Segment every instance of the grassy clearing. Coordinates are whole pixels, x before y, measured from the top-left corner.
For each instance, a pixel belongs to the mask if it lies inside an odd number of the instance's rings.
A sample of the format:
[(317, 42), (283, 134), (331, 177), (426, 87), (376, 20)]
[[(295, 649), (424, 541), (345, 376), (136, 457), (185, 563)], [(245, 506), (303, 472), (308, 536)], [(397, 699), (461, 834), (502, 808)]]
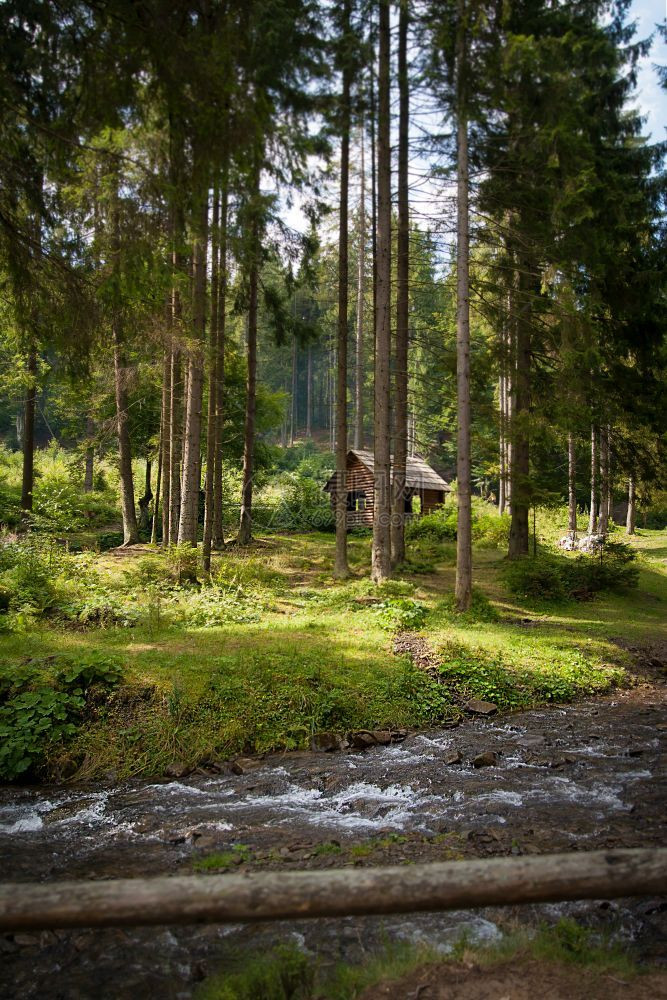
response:
[(534, 934), (524, 931), (506, 934), (496, 946), (475, 948), (463, 937), (447, 957), (434, 948), (403, 943), (388, 944), (383, 952), (362, 965), (339, 965), (333, 968), (325, 968), (291, 944), (260, 956), (242, 954), (231, 960), (229, 970), (223, 975), (210, 977), (197, 992), (197, 1000), (352, 1000), (370, 988), (400, 980), (414, 971), (440, 967), (445, 980), (453, 964), (475, 965), (484, 969), (533, 958), (563, 970), (576, 966), (593, 987), (602, 976), (619, 976), (626, 982), (640, 976), (642, 971), (630, 953), (608, 939), (594, 934), (568, 918), (553, 926), (542, 925)]
[[(330, 534), (272, 535), (244, 551), (231, 546), (214, 561), (213, 587), (185, 587), (174, 582), (173, 558), (144, 546), (138, 553), (70, 556), (70, 563), (59, 570), (64, 593), (97, 608), (106, 602), (119, 612), (105, 628), (93, 620), (60, 620), (53, 609), (18, 620), (0, 636), (1, 673), (11, 675), (26, 662), (42, 684), (51, 685), (63, 659), (84, 660), (101, 652), (122, 670), (123, 685), (106, 699), (88, 703), (73, 736), (45, 747), (44, 762), (34, 773), (79, 778), (160, 774), (175, 760), (187, 766), (236, 754), (306, 746), (313, 732), (424, 726), (459, 715), (459, 701), (468, 695), (493, 700), (505, 710), (599, 692), (624, 681), (625, 656), (613, 639), (646, 642), (665, 636), (667, 532), (642, 532), (632, 543), (640, 552), (638, 590), (598, 596), (593, 602), (539, 605), (509, 594), (502, 580), (503, 552), (490, 546), (476, 547), (475, 566), (478, 589), (472, 613), (461, 617), (453, 613), (454, 543), (419, 538), (409, 544), (408, 569), (378, 592), (368, 581), (369, 537), (350, 537), (351, 581), (333, 582), (333, 538)], [(439, 684), (392, 651), (393, 634), (402, 630), (422, 632), (440, 657), (447, 684)], [(410, 563), (428, 563), (428, 571), (414, 573)]]

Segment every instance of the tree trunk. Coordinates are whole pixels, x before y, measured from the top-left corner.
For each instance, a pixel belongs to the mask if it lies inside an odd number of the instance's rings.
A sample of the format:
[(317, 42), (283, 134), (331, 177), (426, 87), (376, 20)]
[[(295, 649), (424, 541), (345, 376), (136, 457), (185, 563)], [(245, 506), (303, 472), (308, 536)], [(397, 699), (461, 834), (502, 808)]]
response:
[(504, 333), (501, 337), (501, 347), (500, 370), (498, 383), (499, 413), (499, 437), (498, 441), (499, 467), (498, 492), (498, 510), (501, 515), (505, 512), (506, 459), (505, 439), (506, 435), (505, 418), (505, 379), (503, 354), (504, 350)]
[(358, 270), (356, 332), (355, 387), (355, 412), (354, 449), (360, 449), (364, 448), (364, 431), (363, 427), (364, 419), (364, 336), (365, 276), (366, 228), (365, 195), (365, 168), (364, 125), (362, 117), (360, 132), (360, 200), (359, 225)]
[(511, 522), (508, 554), (510, 559), (520, 558), (529, 554), (529, 512), (531, 500), (530, 479), (530, 451), (529, 438), (531, 390), (531, 299), (533, 291), (530, 258), (520, 253), (517, 259), (518, 274), (517, 278), (516, 319), (515, 324), (516, 364), (513, 382), (512, 454), (511, 473)]
[(394, 426), (393, 489), (391, 528), (391, 559), (394, 566), (402, 564), (405, 560), (405, 531), (406, 473), (408, 422), (408, 331), (409, 257), (409, 196), (408, 155), (409, 105), (409, 88), (407, 50), (408, 12), (407, 0), (401, 0), (399, 15), (398, 61), (399, 107), (398, 154), (398, 190), (396, 330)]
[[(124, 340), (120, 304), (116, 298), (112, 315), (112, 336), (114, 363), (115, 393), (119, 458), (120, 487), (124, 545), (138, 544), (139, 536), (135, 503), (128, 412), (128, 367), (124, 347)], [(121, 260), (120, 213), (118, 201), (118, 194), (116, 190), (112, 211), (112, 243), (113, 267), (117, 298), (119, 293)]]
[(602, 535), (606, 535), (608, 531), (609, 507), (609, 440), (607, 426), (600, 429), (599, 448), (600, 476), (598, 533)]
[(200, 464), (203, 382), (203, 353), (205, 341), (207, 276), (208, 184), (207, 172), (201, 161), (195, 165), (195, 187), (197, 202), (194, 211), (193, 226), (194, 230), (193, 247), (193, 339), (188, 351), (188, 377), (184, 431), (184, 446), (181, 503), (178, 532), (179, 545), (185, 543), (197, 547), (200, 483)]
[(228, 217), (228, 156), (226, 152), (223, 164), (220, 216), (218, 305), (217, 310), (217, 360), (216, 364), (217, 382), (216, 386), (215, 439), (213, 477), (213, 509), (212, 548), (216, 551), (221, 551), (224, 547), (222, 499), (222, 436), (224, 421), (224, 391), (225, 367), (227, 269)]
[(210, 573), (213, 526), (214, 491), (215, 437), (217, 391), (218, 331), (218, 308), (219, 262), (218, 258), (220, 203), (220, 193), (217, 183), (214, 188), (211, 245), (211, 301), (209, 335), (206, 458), (205, 505), (202, 556), (203, 569), (206, 574)]
[(158, 459), (155, 496), (154, 501), (151, 534), (151, 544), (157, 544), (157, 529), (160, 506), (162, 482), (163, 449), (162, 445), (164, 434), (164, 424), (161, 417), (158, 453)]
[(342, 91), (340, 109), (341, 155), (339, 212), (338, 310), (337, 325), (337, 349), (338, 357), (336, 395), (336, 480), (335, 503), (336, 538), (334, 570), (334, 577), (338, 579), (349, 577), (347, 550), (347, 479), (346, 470), (348, 427), (347, 412), (348, 322), (348, 216), (349, 194), (350, 106), (350, 91), (351, 75), (347, 48), (350, 30), (350, 0), (343, 0), (341, 46), (343, 52)]
[[(178, 537), (178, 526), (180, 511), (182, 448), (182, 423), (184, 388), (183, 383), (183, 367), (180, 349), (174, 348), (171, 357), (170, 388), (170, 400), (171, 404), (169, 420), (170, 430), (170, 473), (171, 479), (170, 490), (169, 529), (168, 535), (169, 544), (176, 544)], [(174, 306), (180, 319), (180, 294), (175, 290), (174, 295)]]
[(634, 476), (630, 476), (628, 482), (628, 503), (626, 521), (626, 534), (631, 535), (635, 535), (636, 509), (636, 492)]
[(471, 444), (470, 421), (470, 330), (469, 307), (469, 196), (467, 119), (464, 87), (466, 47), (463, 0), (459, 0), (457, 36), (457, 234), (457, 551), (455, 597), (457, 611), (468, 611), (472, 601), (472, 536), (471, 513)]
[(390, 301), (391, 297), (391, 158), (390, 135), (390, 11), (389, 0), (380, 0), (379, 9), (378, 142), (377, 275), (377, 309), (375, 341), (374, 460), (374, 503), (372, 557), (372, 578), (375, 583), (381, 583), (391, 575), (390, 529), (391, 505), (390, 462), (390, 384), (389, 380), (391, 337)]
[(85, 454), (84, 483), (84, 493), (90, 493), (93, 491), (94, 479), (94, 449), (92, 441), (95, 428), (92, 416), (88, 415), (86, 422), (86, 436), (87, 444)]
[(370, 152), (371, 164), (371, 241), (372, 275), (373, 337), (373, 365), (375, 365), (375, 336), (377, 328), (377, 276), (378, 260), (377, 256), (378, 216), (377, 163), (376, 122), (377, 109), (375, 79), (376, 72), (375, 61), (375, 44), (374, 3), (369, 8), (370, 25), (369, 34), (371, 54), (369, 81), (369, 92), (370, 138), (371, 148)]
[(297, 416), (296, 412), (297, 406), (297, 393), (298, 389), (297, 372), (297, 342), (295, 336), (292, 343), (291, 378), (290, 435), (289, 442), (290, 446), (294, 445), (295, 437), (297, 430), (296, 424), (297, 420)]
[(168, 430), (165, 455), (168, 451), (168, 460), (165, 464), (165, 493), (164, 514), (166, 525), (163, 542), (166, 546), (177, 543), (181, 496), (182, 432), (183, 402), (184, 396), (182, 357), (180, 347), (182, 312), (181, 281), (184, 264), (182, 249), (185, 224), (183, 203), (184, 173), (184, 140), (179, 118), (171, 111), (169, 120), (170, 134), (169, 165), (171, 189), (170, 222), (172, 277), (171, 296), (169, 378), (167, 426)]
[(256, 153), (256, 160), (251, 197), (253, 201), (250, 240), (249, 291), (247, 327), (247, 371), (243, 471), (242, 499), (238, 540), (239, 544), (246, 545), (252, 541), (252, 505), (256, 411), (257, 340), (260, 233), (259, 207), (256, 203), (259, 195), (260, 173), (260, 156)]
[[(160, 463), (159, 467), (161, 482), (162, 547), (166, 547), (169, 543), (169, 519), (171, 478), (170, 463), (169, 421), (171, 404), (171, 350), (165, 349), (163, 363), (161, 414), (160, 452)], [(154, 518), (158, 515), (156, 505)]]
[(576, 451), (574, 434), (571, 431), (568, 435), (568, 530), (569, 536), (572, 540), (576, 539), (577, 533), (577, 509), (576, 486)]
[(309, 440), (312, 436), (312, 415), (313, 395), (312, 388), (313, 378), (312, 355), (312, 348), (309, 343), (307, 350), (307, 384), (306, 407), (306, 435)]
[(37, 361), (37, 354), (34, 342), (32, 339), (28, 350), (27, 367), (28, 382), (25, 393), (22, 440), (22, 455), (23, 459), (22, 472), (21, 508), (25, 515), (33, 510), (34, 470), (35, 428)]
[(597, 526), (597, 504), (596, 487), (597, 465), (597, 433), (595, 425), (591, 426), (591, 480), (590, 507), (588, 531), (589, 534), (595, 534)]

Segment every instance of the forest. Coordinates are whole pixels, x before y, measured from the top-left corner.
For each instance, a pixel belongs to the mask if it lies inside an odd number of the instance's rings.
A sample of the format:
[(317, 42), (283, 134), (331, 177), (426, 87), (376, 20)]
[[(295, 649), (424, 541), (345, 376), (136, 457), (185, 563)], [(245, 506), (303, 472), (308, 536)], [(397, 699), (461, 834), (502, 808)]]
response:
[[(2, 877), (16, 880), (252, 871), (401, 864), (558, 851), (657, 847), (665, 842), (657, 763), (667, 684), (667, 318), (666, 140), (647, 127), (646, 79), (667, 106), (666, 22), (637, 31), (638, 0), (98, 0), (6, 0), (0, 7), (0, 742)], [(43, 996), (57, 971), (58, 996), (194, 996), (214, 1000), (445, 996), (442, 977), (472, 961), (496, 970), (516, 961), (532, 998), (547, 964), (555, 970), (555, 996), (615, 996), (595, 976), (637, 977), (632, 996), (660, 996), (665, 925), (637, 902), (600, 915), (593, 905), (509, 921), (484, 910), (485, 927), (416, 916), (410, 935), (350, 918), (348, 939), (279, 925), (215, 940), (181, 928), (155, 969), (138, 930), (123, 957), (108, 930), (26, 942), (5, 935), (13, 996)], [(498, 971), (498, 997), (520, 987)]]

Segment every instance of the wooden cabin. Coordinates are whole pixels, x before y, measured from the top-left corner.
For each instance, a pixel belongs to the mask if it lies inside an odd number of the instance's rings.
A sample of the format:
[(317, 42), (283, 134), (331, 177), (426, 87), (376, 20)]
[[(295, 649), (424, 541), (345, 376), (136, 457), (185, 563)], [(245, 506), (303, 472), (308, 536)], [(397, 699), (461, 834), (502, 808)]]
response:
[[(347, 527), (372, 525), (374, 500), (374, 453), (366, 450), (349, 450), (347, 456)], [(444, 503), (446, 494), (451, 492), (451, 487), (422, 459), (408, 456), (406, 467), (405, 514), (409, 518), (413, 513), (413, 499), (418, 496), (420, 503), (420, 514), (427, 514)], [(330, 494), (332, 507), (335, 507), (335, 485), (336, 475), (334, 472), (323, 488)]]

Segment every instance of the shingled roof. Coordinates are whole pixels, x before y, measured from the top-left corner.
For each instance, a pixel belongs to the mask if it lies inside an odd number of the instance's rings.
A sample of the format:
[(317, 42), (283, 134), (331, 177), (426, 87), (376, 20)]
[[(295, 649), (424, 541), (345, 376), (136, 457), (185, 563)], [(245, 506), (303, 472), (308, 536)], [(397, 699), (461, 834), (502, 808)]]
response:
[[(452, 487), (444, 480), (422, 459), (415, 457), (407, 457), (406, 464), (406, 484), (408, 488), (421, 490), (425, 489), (450, 492)], [(348, 461), (351, 455), (357, 458), (373, 473), (374, 469), (374, 453), (368, 450), (352, 449), (348, 452)], [(333, 482), (333, 475), (326, 486)]]

